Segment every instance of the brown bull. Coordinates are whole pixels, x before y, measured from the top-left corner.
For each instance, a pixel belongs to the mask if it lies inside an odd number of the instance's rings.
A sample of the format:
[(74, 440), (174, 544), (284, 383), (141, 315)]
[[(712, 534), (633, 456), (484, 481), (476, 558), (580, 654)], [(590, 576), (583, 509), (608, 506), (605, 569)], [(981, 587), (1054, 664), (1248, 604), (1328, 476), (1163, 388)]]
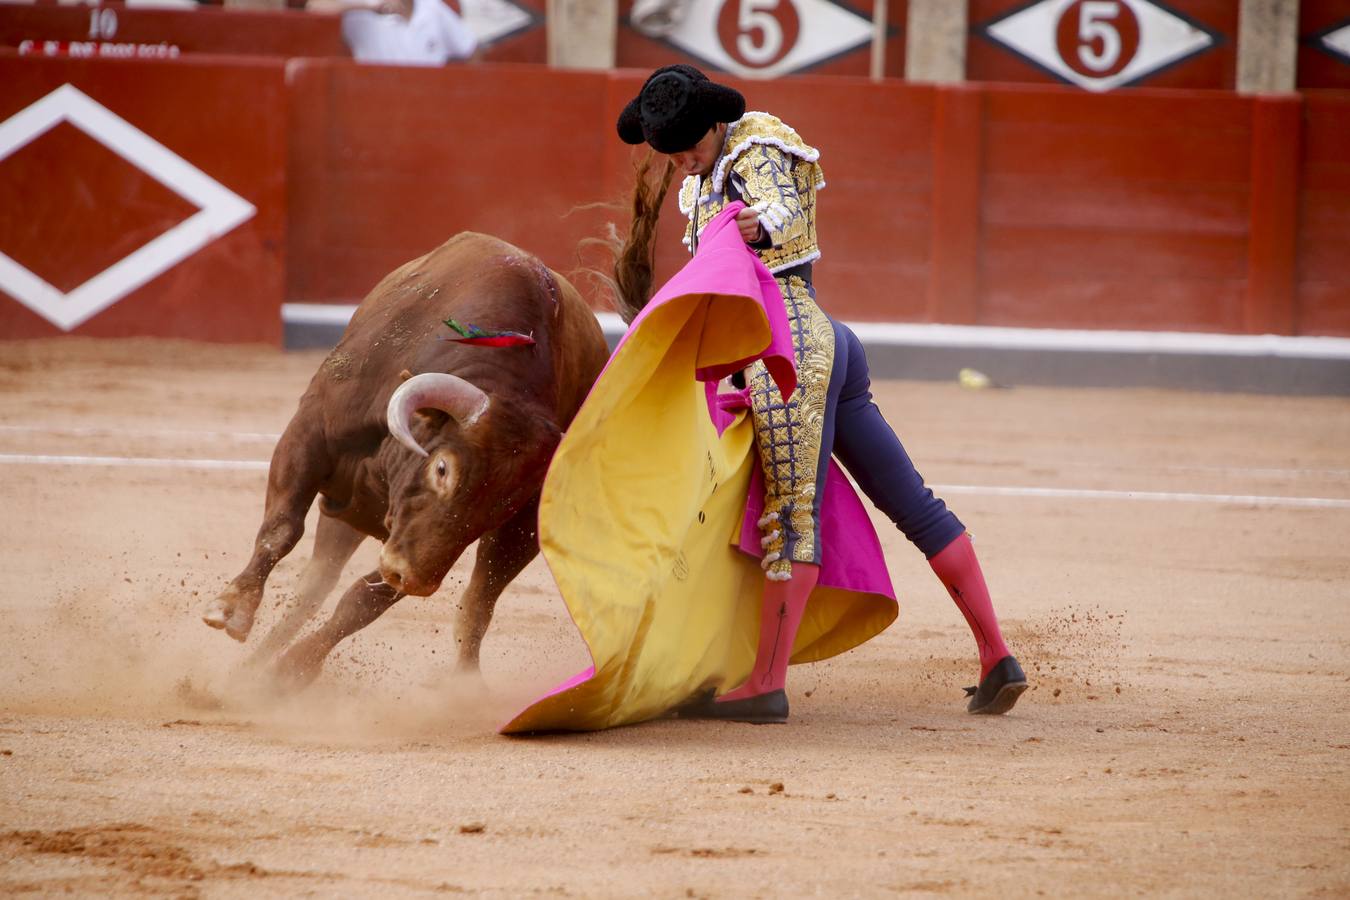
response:
[[(299, 542), (310, 505), (321, 494), (314, 553), (302, 576), (296, 604), (270, 632), (252, 659), (266, 661), (288, 644), (322, 604), (359, 544), (369, 535), (384, 542), (379, 568), (352, 584), (327, 622), (284, 653), (277, 674), (295, 686), (313, 679), (336, 643), (373, 621), (405, 594), (431, 595), (465, 549), (478, 539), (477, 557), (457, 623), (460, 668), (477, 670), (480, 644), (500, 592), (538, 552), (536, 517), (540, 488), (553, 451), (608, 357), (596, 317), (571, 285), (532, 256), (493, 237), (466, 232), (388, 275), (359, 306), (341, 340), (314, 376), (272, 455), (263, 520), (249, 564), (210, 605), (203, 621), (242, 642), (248, 637), (271, 569)], [(534, 345), (495, 347), (452, 342), (446, 318), (488, 329), (532, 335)]]

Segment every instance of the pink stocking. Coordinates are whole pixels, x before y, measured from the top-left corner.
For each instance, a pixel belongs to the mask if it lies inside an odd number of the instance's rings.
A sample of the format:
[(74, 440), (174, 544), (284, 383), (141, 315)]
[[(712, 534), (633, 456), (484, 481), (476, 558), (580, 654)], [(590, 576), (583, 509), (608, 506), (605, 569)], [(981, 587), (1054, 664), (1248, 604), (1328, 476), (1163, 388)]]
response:
[(787, 670), (796, 634), (803, 618), (809, 597), (818, 580), (819, 566), (795, 561), (792, 565), (792, 577), (787, 581), (765, 580), (761, 611), (760, 632), (756, 659), (750, 676), (742, 686), (717, 698), (719, 702), (753, 697), (784, 688)]
[(1001, 635), (994, 607), (968, 534), (963, 533), (929, 561), (931, 566), (963, 614), (976, 640), (981, 666), (981, 681), (989, 673), (990, 669), (1009, 653)]

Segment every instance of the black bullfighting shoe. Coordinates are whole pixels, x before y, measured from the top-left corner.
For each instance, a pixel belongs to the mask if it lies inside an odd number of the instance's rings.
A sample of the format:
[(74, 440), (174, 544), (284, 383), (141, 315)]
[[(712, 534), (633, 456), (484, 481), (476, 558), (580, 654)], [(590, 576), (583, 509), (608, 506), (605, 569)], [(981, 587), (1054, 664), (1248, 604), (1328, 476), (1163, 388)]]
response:
[(968, 713), (975, 714), (1001, 715), (1013, 708), (1019, 697), (1029, 687), (1025, 675), (1015, 658), (1010, 655), (1000, 660), (981, 681), (978, 687), (966, 687), (965, 692), (969, 696)]
[(787, 721), (789, 714), (789, 703), (784, 689), (738, 700), (717, 702), (711, 692), (701, 697), (692, 703), (677, 710), (676, 717), (690, 719), (709, 719), (757, 724), (781, 724)]

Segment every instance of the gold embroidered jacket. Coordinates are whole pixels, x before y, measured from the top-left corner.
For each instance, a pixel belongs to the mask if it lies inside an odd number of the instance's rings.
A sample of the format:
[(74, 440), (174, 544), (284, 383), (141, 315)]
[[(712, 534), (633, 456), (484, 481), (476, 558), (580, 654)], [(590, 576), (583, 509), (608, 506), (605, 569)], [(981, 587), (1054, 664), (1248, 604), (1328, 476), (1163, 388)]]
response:
[(820, 258), (815, 222), (816, 192), (826, 185), (818, 162), (819, 152), (805, 143), (791, 127), (768, 113), (750, 112), (729, 125), (723, 149), (709, 177), (691, 176), (684, 180), (679, 197), (680, 209), (689, 219), (683, 242), (693, 250), (697, 248), (697, 236), (728, 202), (728, 194), (738, 193), (745, 203), (757, 211), (768, 243), (753, 245), (768, 269), (774, 273)]

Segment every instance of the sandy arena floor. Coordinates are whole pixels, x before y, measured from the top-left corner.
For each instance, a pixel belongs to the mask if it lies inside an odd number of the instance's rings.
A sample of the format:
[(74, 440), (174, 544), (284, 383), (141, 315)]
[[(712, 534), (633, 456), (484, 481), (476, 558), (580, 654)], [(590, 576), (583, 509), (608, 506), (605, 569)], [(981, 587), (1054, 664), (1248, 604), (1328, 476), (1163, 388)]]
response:
[[(960, 689), (975, 677), (973, 640), (919, 554), (888, 528), (881, 529), (903, 614), (881, 638), (830, 662), (792, 670), (793, 721), (781, 727), (666, 721), (599, 734), (508, 740), (493, 729), (531, 695), (586, 661), (541, 560), (506, 592), (484, 648), (484, 691), (450, 677), (452, 607), (468, 567), (462, 562), (436, 598), (409, 598), (340, 649), (315, 687), (284, 704), (228, 698), (246, 649), (199, 623), (200, 607), (244, 565), (262, 509), (264, 469), (174, 465), (182, 460), (266, 461), (320, 355), (154, 342), (0, 344), (0, 640), (0, 894), (353, 897), (433, 894), (704, 897), (849, 896), (1350, 896), (1350, 400), (1028, 388), (968, 392), (953, 385), (883, 383), (877, 397), (923, 470), (973, 530), (1008, 636), (1036, 686), (1007, 718), (968, 718)], [(295, 583), (309, 539), (276, 573), (255, 636), (262, 635)], [(372, 542), (352, 562), (350, 578), (374, 565)]]

